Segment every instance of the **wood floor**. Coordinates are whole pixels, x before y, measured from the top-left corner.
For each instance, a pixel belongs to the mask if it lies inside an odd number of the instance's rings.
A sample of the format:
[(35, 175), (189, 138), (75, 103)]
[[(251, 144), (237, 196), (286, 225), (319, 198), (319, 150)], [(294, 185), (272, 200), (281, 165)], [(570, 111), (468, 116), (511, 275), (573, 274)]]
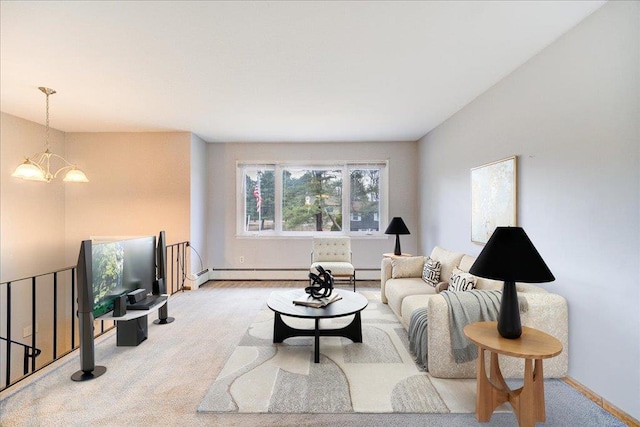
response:
[[(218, 288), (271, 288), (303, 288), (308, 286), (308, 281), (299, 280), (295, 281), (253, 281), (231, 280), (211, 280), (202, 285), (203, 287)], [(370, 281), (364, 280), (358, 280), (356, 284), (357, 288), (380, 288), (380, 282), (375, 280)], [(336, 285), (336, 288), (348, 288), (350, 285)]]

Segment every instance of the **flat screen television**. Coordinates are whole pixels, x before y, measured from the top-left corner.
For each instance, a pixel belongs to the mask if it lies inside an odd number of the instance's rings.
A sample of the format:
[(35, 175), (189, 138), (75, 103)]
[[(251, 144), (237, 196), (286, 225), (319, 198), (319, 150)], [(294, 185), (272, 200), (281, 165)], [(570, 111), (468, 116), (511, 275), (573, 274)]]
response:
[(153, 283), (156, 277), (156, 240), (154, 236), (115, 241), (101, 242), (92, 242), (91, 248), (92, 260), (92, 282), (91, 287), (93, 298), (93, 311), (94, 319), (113, 310), (116, 297), (138, 289), (145, 289), (148, 294), (152, 292)]

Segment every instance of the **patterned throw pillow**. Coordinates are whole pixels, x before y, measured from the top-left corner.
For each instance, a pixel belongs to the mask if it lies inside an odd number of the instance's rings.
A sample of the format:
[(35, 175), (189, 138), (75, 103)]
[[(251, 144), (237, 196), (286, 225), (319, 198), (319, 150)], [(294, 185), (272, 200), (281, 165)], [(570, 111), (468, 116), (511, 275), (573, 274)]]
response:
[(452, 272), (449, 284), (448, 290), (456, 292), (468, 291), (474, 289), (476, 286), (476, 277), (472, 275), (457, 268), (454, 268)]
[(427, 283), (436, 288), (440, 280), (441, 263), (430, 258), (427, 258), (424, 264), (422, 275), (422, 279)]
[(392, 267), (392, 278), (412, 278), (410, 277), (419, 278), (421, 275), (422, 270), (424, 263), (424, 257), (418, 256), (414, 257), (400, 257), (391, 259)]

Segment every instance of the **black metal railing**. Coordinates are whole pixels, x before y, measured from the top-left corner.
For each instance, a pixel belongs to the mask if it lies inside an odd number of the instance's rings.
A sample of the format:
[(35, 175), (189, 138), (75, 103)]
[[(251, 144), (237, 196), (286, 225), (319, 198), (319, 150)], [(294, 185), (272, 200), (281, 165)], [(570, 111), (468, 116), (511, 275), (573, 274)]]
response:
[(188, 240), (187, 241), (167, 245), (167, 258), (168, 262), (167, 269), (167, 292), (170, 294), (185, 290), (186, 271), (188, 270), (188, 259), (186, 255), (189, 244)]
[[(79, 346), (76, 292), (77, 271), (75, 266), (43, 274), (0, 283), (0, 391), (8, 388), (57, 360), (76, 350)], [(188, 270), (188, 259), (186, 251), (189, 243), (185, 241), (167, 246), (167, 293), (171, 294), (185, 290), (185, 270)], [(116, 324), (110, 320), (100, 320), (94, 329), (96, 337), (113, 329)], [(18, 369), (21, 358), (22, 370)]]
[(17, 345), (23, 348), (23, 375), (26, 375), (29, 371), (30, 359), (36, 360), (34, 359), (41, 354), (41, 349), (34, 348), (19, 342), (11, 340), (11, 341), (7, 340), (6, 338), (0, 337), (0, 340), (4, 341), (8, 341), (12, 344)]

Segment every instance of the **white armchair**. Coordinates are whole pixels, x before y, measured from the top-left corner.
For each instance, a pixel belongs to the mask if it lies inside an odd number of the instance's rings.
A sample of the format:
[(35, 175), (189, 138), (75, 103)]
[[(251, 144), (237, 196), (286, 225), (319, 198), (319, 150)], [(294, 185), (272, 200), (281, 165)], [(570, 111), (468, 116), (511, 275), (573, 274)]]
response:
[(356, 289), (356, 282), (355, 269), (352, 263), (352, 258), (350, 243), (350, 237), (346, 236), (333, 236), (329, 237), (319, 236), (313, 238), (313, 244), (311, 256), (311, 262), (310, 273), (318, 274), (317, 266), (320, 265), (326, 270), (330, 270), (334, 280), (348, 280), (349, 285), (353, 285), (354, 293)]

